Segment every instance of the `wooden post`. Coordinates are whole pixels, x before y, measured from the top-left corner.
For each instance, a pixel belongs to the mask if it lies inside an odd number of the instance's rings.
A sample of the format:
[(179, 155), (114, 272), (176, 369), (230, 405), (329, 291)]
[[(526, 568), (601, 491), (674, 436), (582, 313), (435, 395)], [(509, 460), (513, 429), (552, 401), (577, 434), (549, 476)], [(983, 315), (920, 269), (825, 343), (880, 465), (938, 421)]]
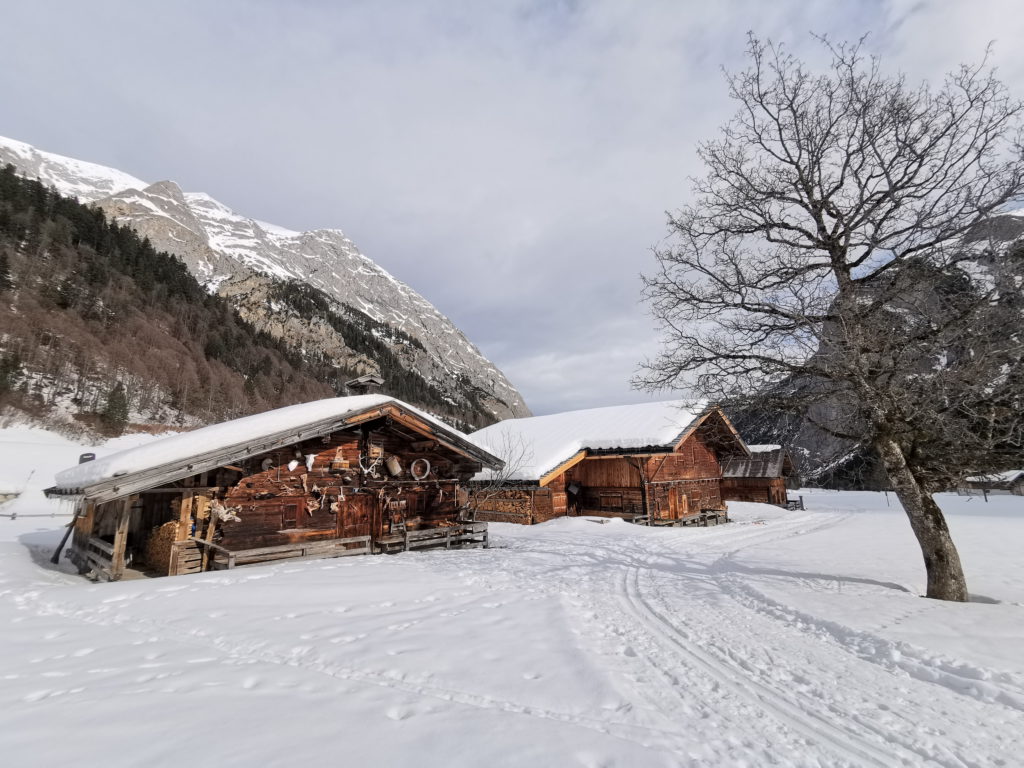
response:
[(175, 541), (184, 541), (188, 539), (191, 533), (191, 521), (194, 504), (194, 492), (191, 490), (185, 490), (180, 501), (178, 527), (176, 533)]
[[(199, 525), (198, 518), (201, 513), (208, 519), (208, 523), (206, 527), (205, 535), (203, 540), (208, 543), (212, 543), (214, 536), (217, 520), (216, 516), (212, 514), (211, 505), (211, 498), (207, 495), (198, 497), (197, 502), (197, 519), (196, 538), (199, 538)], [(206, 546), (202, 547), (201, 563), (201, 571), (207, 571), (211, 555), (211, 548)]]
[(127, 497), (120, 501), (113, 545), (111, 573), (111, 580), (119, 580), (123, 575), (126, 568), (125, 556), (131, 509), (134, 497)]

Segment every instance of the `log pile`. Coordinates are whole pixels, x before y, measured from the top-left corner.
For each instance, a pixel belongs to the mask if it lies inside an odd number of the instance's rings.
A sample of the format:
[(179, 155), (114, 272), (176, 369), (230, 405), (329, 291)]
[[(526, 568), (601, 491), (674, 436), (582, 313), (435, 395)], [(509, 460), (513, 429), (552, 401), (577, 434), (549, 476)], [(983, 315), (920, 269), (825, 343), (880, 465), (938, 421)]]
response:
[(148, 567), (161, 575), (168, 575), (170, 565), (172, 546), (177, 537), (178, 521), (170, 521), (152, 530), (146, 545), (145, 560)]

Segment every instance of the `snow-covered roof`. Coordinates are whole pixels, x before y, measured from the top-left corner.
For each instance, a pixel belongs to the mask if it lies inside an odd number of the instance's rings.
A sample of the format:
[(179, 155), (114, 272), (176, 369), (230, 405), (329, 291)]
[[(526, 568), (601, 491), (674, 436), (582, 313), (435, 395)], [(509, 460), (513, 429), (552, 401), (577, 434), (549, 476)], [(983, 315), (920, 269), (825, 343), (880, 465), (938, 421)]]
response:
[(225, 454), (250, 455), (330, 431), (348, 418), (385, 405), (414, 413), (454, 444), (488, 464), (501, 465), (494, 457), (482, 452), (470, 438), (427, 413), (387, 395), (371, 394), (327, 399), (289, 406), (169, 436), (138, 447), (120, 451), (57, 473), (54, 493), (76, 493), (139, 473), (165, 471), (182, 477), (219, 465)]
[(739, 456), (730, 457), (723, 462), (722, 473), (724, 478), (769, 478), (788, 477), (794, 474), (795, 468), (787, 452), (779, 445), (765, 444), (767, 445), (747, 445), (751, 454), (749, 457)]
[(1014, 482), (1024, 475), (1024, 469), (1015, 469), (1002, 472), (973, 476), (965, 478), (968, 482), (985, 483), (983, 482), (996, 483), (1010, 483)]
[[(471, 433), (471, 439), (506, 462), (508, 480), (537, 481), (584, 450), (634, 450), (646, 448), (672, 449), (706, 411), (705, 405), (687, 406), (685, 401), (677, 400), (581, 410), (527, 418), (509, 419)], [(492, 472), (485, 470), (474, 479), (485, 480), (492, 476)]]

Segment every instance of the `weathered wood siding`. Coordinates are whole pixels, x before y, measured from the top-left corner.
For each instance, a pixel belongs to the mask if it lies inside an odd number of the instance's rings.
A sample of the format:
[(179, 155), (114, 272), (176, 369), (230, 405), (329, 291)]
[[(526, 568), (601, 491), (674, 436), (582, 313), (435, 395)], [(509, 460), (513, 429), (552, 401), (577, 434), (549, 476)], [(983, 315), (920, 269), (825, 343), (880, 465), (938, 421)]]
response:
[[(404, 518), (414, 526), (428, 527), (457, 519), (459, 508), (457, 496), (458, 483), (468, 478), (477, 467), (463, 464), (458, 454), (434, 443), (428, 450), (416, 444), (430, 441), (411, 441), (392, 432), (375, 433), (370, 441), (386, 456), (396, 456), (404, 471), (394, 484), (383, 464), (378, 467), (379, 479), (359, 480), (360, 433), (350, 431), (308, 441), (298, 447), (267, 453), (254, 462), (259, 467), (268, 458), (272, 466), (242, 477), (225, 495), (224, 505), (237, 508), (241, 522), (222, 523), (221, 547), (237, 550), (327, 539), (369, 535), (375, 539), (389, 532), (390, 522)], [(431, 475), (423, 482), (412, 482), (407, 471), (413, 460), (425, 457), (431, 464)], [(306, 467), (306, 455), (315, 455), (311, 467)]]
[(698, 432), (688, 437), (676, 451), (646, 456), (590, 456), (569, 469), (543, 488), (506, 488), (481, 504), (476, 515), (477, 519), (497, 522), (540, 523), (557, 517), (578, 515), (631, 518), (643, 515), (645, 491), (647, 514), (655, 521), (674, 521), (705, 510), (726, 510), (721, 490), (721, 466), (715, 452)]
[(486, 499), (474, 499), (470, 502), (477, 507), (475, 515), (475, 520), (489, 522), (508, 522), (528, 525), (536, 522), (534, 518), (536, 498), (538, 494), (550, 497), (550, 493), (547, 489), (533, 488), (504, 488), (488, 492)]
[(782, 477), (774, 478), (725, 478), (722, 482), (722, 494), (726, 500), (766, 503), (784, 505), (787, 499), (786, 479)]

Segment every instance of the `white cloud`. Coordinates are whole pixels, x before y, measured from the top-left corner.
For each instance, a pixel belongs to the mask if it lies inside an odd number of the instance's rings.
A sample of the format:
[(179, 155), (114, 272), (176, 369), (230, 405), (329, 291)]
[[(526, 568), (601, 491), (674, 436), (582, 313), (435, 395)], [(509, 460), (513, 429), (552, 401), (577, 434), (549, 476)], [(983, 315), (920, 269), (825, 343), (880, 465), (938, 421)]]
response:
[(12, 4), (0, 29), (0, 83), (7, 107), (0, 132), (48, 149), (115, 166), (149, 180), (172, 177), (189, 189), (208, 192), (244, 213), (292, 228), (342, 227), (368, 255), (431, 299), (511, 376), (537, 411), (633, 400), (628, 381), (653, 339), (640, 299), (639, 274), (653, 266), (649, 248), (665, 235), (664, 213), (688, 197), (687, 176), (698, 172), (694, 147), (731, 114), (719, 66), (739, 67), (747, 29), (784, 40), (804, 56), (821, 58), (811, 30), (844, 39), (872, 29), (872, 45), (914, 77), (936, 77), (963, 59), (977, 59), (989, 39), (997, 40), (996, 59), (1009, 83), (1024, 82), (1024, 14), (1011, 3), (810, 2), (521, 2), (461, 4), (440, 0), (424, 3), (240, 2), (153, 4), (120, 2)]

